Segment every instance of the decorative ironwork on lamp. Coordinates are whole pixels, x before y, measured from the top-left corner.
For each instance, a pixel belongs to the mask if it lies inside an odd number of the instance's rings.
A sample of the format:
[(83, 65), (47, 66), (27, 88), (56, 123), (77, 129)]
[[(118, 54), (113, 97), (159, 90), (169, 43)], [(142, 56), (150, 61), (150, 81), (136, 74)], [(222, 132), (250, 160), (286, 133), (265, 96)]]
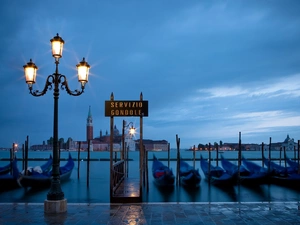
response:
[(55, 37), (50, 40), (52, 48), (52, 55), (55, 59), (56, 68), (54, 73), (48, 76), (44, 87), (42, 91), (33, 90), (33, 85), (36, 81), (36, 77), (38, 68), (32, 61), (32, 59), (25, 65), (23, 66), (24, 68), (25, 79), (31, 94), (36, 97), (43, 96), (49, 90), (53, 89), (54, 101), (54, 110), (53, 133), (53, 167), (51, 186), (50, 190), (47, 196), (47, 200), (61, 200), (64, 198), (64, 194), (61, 189), (60, 183), (59, 162), (58, 132), (58, 103), (59, 91), (60, 89), (65, 90), (69, 94), (73, 96), (77, 96), (81, 95), (84, 91), (85, 86), (88, 81), (88, 78), (90, 66), (85, 60), (85, 58), (78, 64), (76, 65), (77, 69), (78, 80), (81, 84), (81, 90), (70, 90), (66, 76), (58, 72), (59, 59), (62, 57), (62, 53), (64, 44), (64, 40), (57, 34)]

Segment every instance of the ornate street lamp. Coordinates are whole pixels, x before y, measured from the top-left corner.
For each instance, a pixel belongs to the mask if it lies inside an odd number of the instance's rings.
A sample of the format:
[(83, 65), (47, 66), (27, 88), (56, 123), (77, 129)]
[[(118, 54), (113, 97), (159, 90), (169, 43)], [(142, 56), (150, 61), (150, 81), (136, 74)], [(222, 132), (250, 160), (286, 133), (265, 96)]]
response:
[(66, 90), (68, 94), (73, 96), (77, 96), (81, 95), (84, 91), (85, 85), (88, 81), (88, 77), (90, 66), (85, 60), (85, 58), (78, 64), (76, 65), (78, 73), (78, 80), (81, 84), (81, 90), (70, 91), (67, 79), (65, 75), (59, 73), (58, 70), (59, 60), (62, 56), (64, 41), (61, 37), (57, 34), (54, 38), (50, 40), (52, 47), (52, 54), (55, 59), (56, 68), (55, 72), (47, 77), (44, 89), (41, 91), (33, 90), (33, 85), (36, 80), (36, 75), (38, 68), (31, 60), (24, 66), (24, 71), (26, 82), (28, 85), (30, 93), (31, 94), (36, 97), (43, 96), (49, 90), (53, 88), (54, 102), (54, 110), (53, 133), (53, 162), (52, 169), (53, 167), (51, 186), (50, 190), (47, 195), (47, 200), (53, 201), (60, 200), (64, 200), (64, 194), (61, 188), (60, 182), (59, 163), (58, 131), (58, 107), (59, 89)]
[[(128, 129), (128, 132), (131, 138), (136, 132), (136, 128), (134, 127), (132, 122), (131, 122), (126, 125), (126, 121), (124, 120), (123, 119), (122, 134), (122, 148), (121, 159), (124, 160), (125, 160), (125, 162), (124, 167), (125, 165), (124, 171), (127, 177), (128, 175), (128, 151), (125, 140), (125, 129)], [(131, 128), (130, 126), (131, 124)]]
[[(125, 142), (125, 129), (128, 129), (128, 132), (131, 138), (136, 132), (136, 131), (135, 127), (134, 127), (132, 122), (131, 122), (126, 125), (126, 121), (124, 120), (123, 119), (122, 134), (122, 154), (121, 159), (124, 159), (125, 147), (126, 143)], [(131, 128), (130, 126), (131, 124)]]

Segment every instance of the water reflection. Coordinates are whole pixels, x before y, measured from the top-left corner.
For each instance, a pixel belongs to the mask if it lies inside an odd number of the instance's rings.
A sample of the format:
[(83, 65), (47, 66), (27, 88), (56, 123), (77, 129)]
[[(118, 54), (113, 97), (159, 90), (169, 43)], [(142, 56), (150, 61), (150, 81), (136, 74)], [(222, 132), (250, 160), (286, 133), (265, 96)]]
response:
[(240, 200), (238, 201), (254, 201), (255, 198), (255, 201), (269, 201), (269, 197), (268, 190), (265, 189), (263, 185), (238, 185), (237, 187), (240, 195)]
[(222, 201), (226, 196), (230, 199), (228, 200), (232, 202), (237, 202), (238, 200), (238, 196), (236, 192), (236, 191), (233, 186), (223, 186), (225, 187), (219, 186), (215, 186), (214, 188), (219, 192), (221, 191), (222, 193), (220, 194), (225, 196), (224, 197), (220, 197), (217, 199), (213, 199), (212, 197), (211, 201), (216, 202), (220, 201), (220, 200)]
[(163, 187), (159, 186), (155, 184), (152, 187), (156, 189), (155, 195), (157, 199), (157, 201), (169, 202), (173, 200), (174, 196), (173, 198), (174, 194), (175, 186)]
[[(153, 178), (151, 173), (149, 173), (149, 188), (148, 192), (143, 194), (145, 202), (239, 202), (278, 201), (300, 201), (300, 191), (297, 185), (292, 185), (288, 187), (279, 186), (274, 184), (268, 185), (262, 185), (254, 187), (239, 185), (227, 187), (219, 187), (211, 185), (203, 179), (200, 183), (199, 189), (191, 189), (180, 186), (175, 186), (171, 189), (161, 189), (153, 184)], [(62, 183), (62, 189), (69, 203), (109, 203), (109, 187), (110, 182), (109, 165), (109, 161), (91, 161), (90, 166), (89, 186), (87, 189), (87, 162), (80, 162), (80, 169), (76, 163), (70, 180)], [(5, 192), (0, 192), (0, 202), (43, 202), (47, 195), (49, 189), (35, 191), (28, 189), (19, 188)], [(129, 165), (130, 176), (139, 177), (139, 164), (138, 155), (133, 155)], [(108, 158), (110, 153), (92, 152), (93, 158)], [(40, 154), (45, 158), (49, 156), (49, 152), (43, 152), (37, 153), (31, 152), (31, 154), (37, 154), (31, 157), (41, 157)], [(171, 161), (170, 167), (175, 171), (176, 165), (176, 161)], [(30, 165), (35, 164), (39, 165), (44, 162), (35, 161), (31, 161)], [(188, 152), (183, 152), (183, 157), (188, 158)], [(149, 161), (149, 171), (151, 171), (151, 161)], [(77, 172), (80, 172), (80, 178), (77, 177)], [(160, 157), (167, 158), (161, 153)], [(18, 162), (19, 167), (21, 168), (21, 162)], [(77, 152), (72, 156), (77, 157)], [(129, 154), (136, 154), (135, 152)], [(66, 155), (61, 157), (68, 157)], [(200, 175), (204, 178), (203, 174)], [(199, 163), (197, 162), (198, 168)]]
[(184, 193), (183, 192), (183, 196), (186, 196), (186, 201), (189, 202), (199, 202), (201, 198), (201, 188), (200, 186), (194, 187), (182, 186), (182, 188), (181, 188)]

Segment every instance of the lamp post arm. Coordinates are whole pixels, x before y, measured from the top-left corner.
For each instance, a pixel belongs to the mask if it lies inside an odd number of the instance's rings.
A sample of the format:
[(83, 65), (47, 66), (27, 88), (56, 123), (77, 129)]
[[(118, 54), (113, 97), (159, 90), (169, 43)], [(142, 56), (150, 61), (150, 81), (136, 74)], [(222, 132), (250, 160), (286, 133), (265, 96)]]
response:
[(125, 127), (128, 128), (131, 124), (133, 127), (133, 122), (128, 123)]
[(37, 90), (33, 90), (32, 86), (29, 86), (29, 88), (30, 94), (36, 97), (38, 97), (42, 96), (46, 93), (48, 89), (51, 90), (52, 88), (52, 84), (53, 84), (55, 79), (53, 75), (49, 75), (47, 78), (44, 88), (42, 91)]
[(85, 86), (81, 85), (81, 90), (77, 90), (77, 88), (75, 91), (71, 91), (69, 87), (67, 79), (65, 75), (60, 75), (59, 79), (59, 83), (61, 83), (61, 88), (62, 90), (66, 90), (68, 94), (73, 96), (77, 96), (81, 95), (84, 91), (84, 87)]

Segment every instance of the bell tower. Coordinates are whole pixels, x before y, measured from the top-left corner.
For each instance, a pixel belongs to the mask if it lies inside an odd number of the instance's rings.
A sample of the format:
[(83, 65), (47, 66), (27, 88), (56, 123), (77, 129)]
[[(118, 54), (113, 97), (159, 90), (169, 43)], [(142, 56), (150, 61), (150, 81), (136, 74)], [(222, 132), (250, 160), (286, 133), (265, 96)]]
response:
[(92, 117), (91, 110), (91, 106), (89, 106), (88, 116), (87, 118), (86, 133), (86, 139), (87, 139), (86, 141), (94, 139), (93, 138), (93, 128)]

